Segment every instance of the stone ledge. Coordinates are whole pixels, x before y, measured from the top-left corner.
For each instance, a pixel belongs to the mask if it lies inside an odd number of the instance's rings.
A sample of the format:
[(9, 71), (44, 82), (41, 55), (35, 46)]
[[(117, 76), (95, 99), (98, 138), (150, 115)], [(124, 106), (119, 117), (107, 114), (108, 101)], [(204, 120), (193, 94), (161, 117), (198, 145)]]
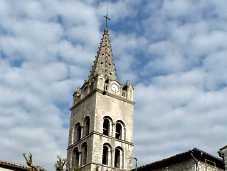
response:
[(76, 107), (78, 106), (88, 98), (94, 94), (96, 92), (98, 92), (104, 95), (105, 95), (116, 98), (117, 99), (123, 101), (127, 103), (135, 105), (134, 104), (136, 103), (132, 101), (130, 101), (122, 97), (121, 96), (115, 95), (106, 91), (101, 90), (96, 88), (96, 89), (92, 91), (88, 94), (82, 99), (77, 103), (73, 105), (70, 109), (71, 111)]
[(134, 146), (135, 145), (131, 142), (125, 140), (117, 139), (116, 138), (112, 136), (108, 136), (104, 135), (103, 134), (96, 131), (94, 131), (90, 133), (86, 136), (82, 137), (79, 141), (75, 142), (74, 143), (69, 145), (67, 149), (67, 150), (72, 148), (77, 145), (81, 143), (86, 139), (91, 136), (95, 134), (95, 135), (99, 135), (105, 137), (105, 138), (114, 139), (116, 141), (117, 141), (127, 144)]

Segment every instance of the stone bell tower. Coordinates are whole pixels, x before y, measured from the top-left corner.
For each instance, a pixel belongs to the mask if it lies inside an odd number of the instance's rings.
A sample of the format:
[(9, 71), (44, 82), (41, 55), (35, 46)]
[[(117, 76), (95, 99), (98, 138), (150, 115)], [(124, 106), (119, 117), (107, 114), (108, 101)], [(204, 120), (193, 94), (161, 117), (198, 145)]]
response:
[(75, 91), (73, 95), (73, 104), (71, 110), (68, 145), (67, 154), (67, 158), (70, 170), (77, 169), (83, 171), (102, 171), (129, 170), (132, 168), (133, 156), (133, 113), (134, 105), (133, 94), (134, 90), (132, 84), (129, 82), (123, 84), (117, 79), (115, 66), (112, 60), (112, 51), (110, 43), (109, 34), (107, 27), (104, 30), (100, 44), (97, 53), (96, 57), (89, 75), (88, 80), (85, 80), (82, 86)]

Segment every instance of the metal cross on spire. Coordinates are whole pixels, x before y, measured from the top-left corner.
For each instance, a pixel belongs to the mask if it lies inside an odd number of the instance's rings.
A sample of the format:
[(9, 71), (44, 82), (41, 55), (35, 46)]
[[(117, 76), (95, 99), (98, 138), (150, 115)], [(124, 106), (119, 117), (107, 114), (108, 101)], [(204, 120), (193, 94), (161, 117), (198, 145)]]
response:
[(105, 29), (108, 30), (108, 20), (110, 20), (110, 18), (107, 13), (104, 17), (105, 19)]

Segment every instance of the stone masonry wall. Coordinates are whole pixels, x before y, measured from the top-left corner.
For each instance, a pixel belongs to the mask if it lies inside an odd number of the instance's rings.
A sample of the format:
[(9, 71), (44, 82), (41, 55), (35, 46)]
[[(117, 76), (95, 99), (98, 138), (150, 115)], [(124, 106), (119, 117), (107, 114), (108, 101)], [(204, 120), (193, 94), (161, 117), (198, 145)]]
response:
[(153, 170), (151, 171), (196, 171), (195, 168), (196, 170), (196, 165), (194, 161), (191, 159), (192, 160), (188, 160), (183, 162), (170, 165), (167, 167), (162, 168)]
[[(93, 160), (91, 160), (95, 163), (101, 163), (102, 159), (102, 152), (103, 144), (106, 143), (110, 144), (112, 150), (111, 155), (111, 164), (110, 166), (114, 167), (114, 149), (117, 147), (121, 147), (123, 150), (123, 168), (121, 169), (130, 169), (132, 168), (133, 146), (132, 142), (133, 138), (133, 104), (131, 104), (109, 96), (101, 94), (102, 93), (97, 93), (96, 96), (96, 100), (95, 123), (95, 130), (100, 133), (102, 133), (103, 125), (103, 119), (106, 115), (107, 116), (111, 117), (112, 121), (112, 125), (111, 136), (95, 135), (94, 136), (93, 146), (95, 147), (93, 153)], [(115, 138), (115, 126), (117, 121), (119, 121), (119, 120), (123, 122), (125, 126), (124, 131), (124, 136), (122, 140), (119, 140)]]
[(214, 165), (208, 164), (209, 163), (199, 162), (198, 165), (198, 171), (223, 171), (223, 169), (219, 168)]

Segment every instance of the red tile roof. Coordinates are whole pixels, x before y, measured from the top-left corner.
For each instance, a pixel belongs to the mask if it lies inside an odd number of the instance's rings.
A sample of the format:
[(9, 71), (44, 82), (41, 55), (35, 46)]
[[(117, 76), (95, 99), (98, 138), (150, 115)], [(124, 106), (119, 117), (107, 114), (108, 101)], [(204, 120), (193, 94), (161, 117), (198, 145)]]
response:
[(6, 161), (4, 161), (0, 160), (0, 168), (4, 168), (13, 170), (24, 171), (28, 171), (29, 169), (29, 168), (22, 165)]

